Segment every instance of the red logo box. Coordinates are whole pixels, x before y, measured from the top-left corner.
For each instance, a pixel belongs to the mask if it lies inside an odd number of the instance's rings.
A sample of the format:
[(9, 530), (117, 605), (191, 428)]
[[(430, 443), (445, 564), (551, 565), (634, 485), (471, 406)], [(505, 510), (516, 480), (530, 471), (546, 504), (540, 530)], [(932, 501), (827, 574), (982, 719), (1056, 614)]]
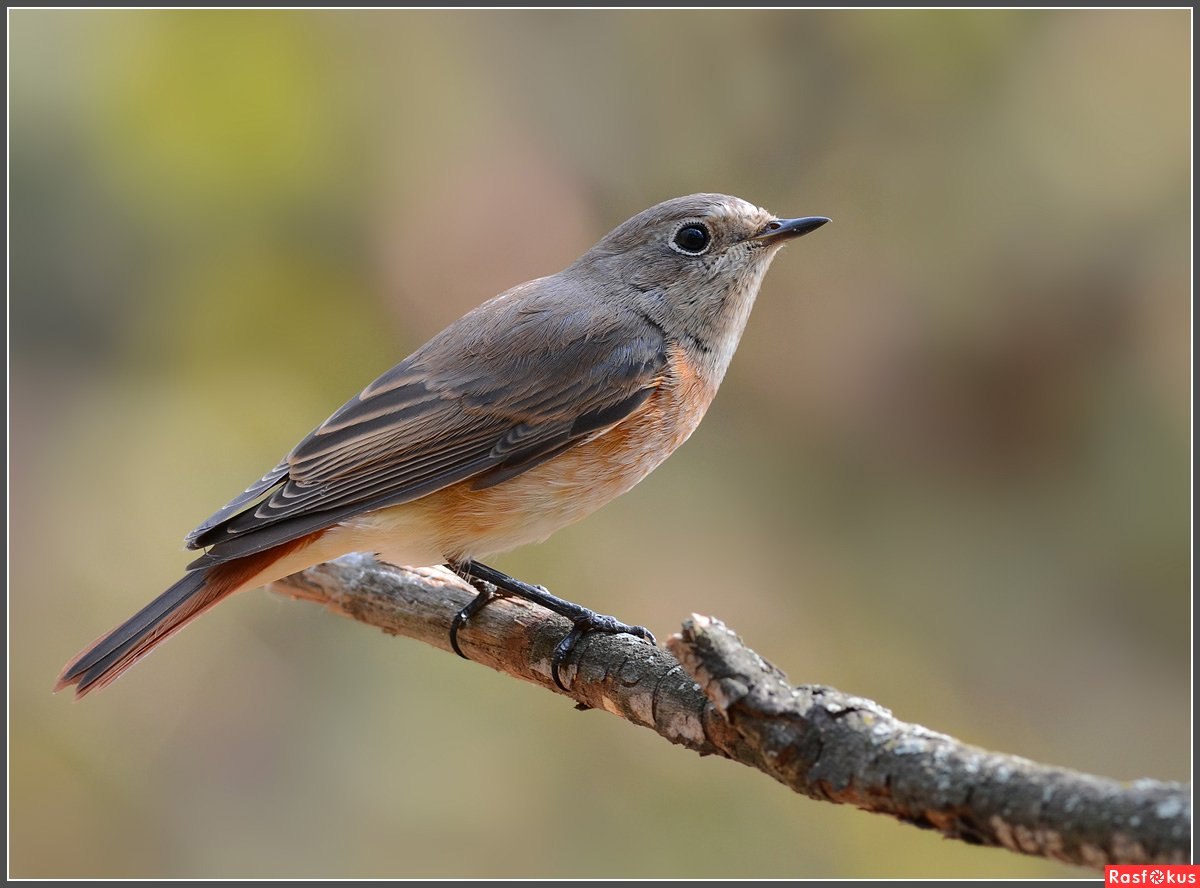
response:
[(1194, 864), (1180, 865), (1111, 865), (1105, 867), (1105, 885), (1169, 886), (1176, 885), (1197, 885), (1200, 881), (1200, 866)]

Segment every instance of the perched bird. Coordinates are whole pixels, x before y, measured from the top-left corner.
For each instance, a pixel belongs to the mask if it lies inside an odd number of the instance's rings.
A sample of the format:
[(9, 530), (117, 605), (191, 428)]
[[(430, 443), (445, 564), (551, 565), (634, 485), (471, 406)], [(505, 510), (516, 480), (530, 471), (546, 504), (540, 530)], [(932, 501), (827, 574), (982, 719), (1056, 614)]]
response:
[(474, 583), (480, 594), (453, 622), (450, 641), (460, 654), (457, 633), (497, 591), (534, 600), (571, 619), (575, 625), (551, 660), (554, 679), (562, 688), (558, 668), (580, 636), (591, 631), (628, 632), (653, 642), (650, 632), (593, 612), (483, 565), (477, 559), (545, 538), (632, 488), (691, 435), (710, 405), (736, 348), (765, 274), (780, 246), (829, 222), (825, 217), (782, 219), (739, 198), (718, 194), (697, 194), (665, 201), (623, 222), (562, 272), (518, 285), (469, 312), (370, 384), (299, 443), (281, 462), (188, 535), (186, 545), (207, 551), (188, 565), (186, 574), (151, 603), (75, 657), (62, 671), (55, 690), (74, 685), (78, 697), (106, 685), (171, 634), (232, 593), (268, 583), (350, 552), (372, 552), (388, 563), (413, 566), (446, 564)]

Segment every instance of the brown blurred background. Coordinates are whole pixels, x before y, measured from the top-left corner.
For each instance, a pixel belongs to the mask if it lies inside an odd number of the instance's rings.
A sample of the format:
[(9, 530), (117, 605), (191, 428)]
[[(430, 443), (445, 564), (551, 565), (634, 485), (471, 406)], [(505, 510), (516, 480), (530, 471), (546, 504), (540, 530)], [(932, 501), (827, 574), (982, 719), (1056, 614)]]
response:
[(1084, 871), (951, 842), (878, 817), (797, 797), (756, 772), (673, 748), (651, 734), (444, 654), (264, 592), (246, 594), (207, 615), (108, 690), (78, 704), (49, 692), (63, 661), (174, 581), (186, 561), (180, 539), (348, 397), (462, 312), (512, 284), (562, 268), (612, 226), (661, 199), (700, 190), (732, 192), (785, 215), (828, 214), (835, 221), (778, 257), (720, 395), (694, 439), (632, 493), (545, 544), (498, 558), (498, 567), (667, 636), (691, 611), (719, 615), (796, 682), (832, 684), (972, 743), (1114, 778), (1190, 779), (1189, 11), (468, 12), (11, 11), (10, 16), (10, 863), (12, 876), (1082, 876)]

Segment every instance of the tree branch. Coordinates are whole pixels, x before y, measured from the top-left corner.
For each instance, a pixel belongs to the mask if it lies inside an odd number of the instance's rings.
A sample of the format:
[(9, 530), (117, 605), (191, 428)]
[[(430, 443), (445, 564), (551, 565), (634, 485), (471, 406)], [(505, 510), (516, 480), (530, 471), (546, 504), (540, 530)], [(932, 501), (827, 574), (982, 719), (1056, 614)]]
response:
[[(962, 840), (1096, 868), (1109, 864), (1184, 863), (1190, 861), (1191, 804), (1187, 785), (1146, 780), (1125, 784), (974, 747), (920, 726), (903, 722), (874, 702), (820, 686), (791, 686), (780, 671), (744, 646), (740, 639), (716, 619), (693, 616), (662, 650), (627, 636), (587, 635), (560, 671), (578, 707), (606, 710), (703, 755), (719, 755), (759, 769), (795, 791), (816, 799), (851, 804)], [(411, 569), (383, 565), (366, 556), (352, 555), (279, 581), (272, 587), (288, 596), (317, 602), (391, 634), (409, 636), (448, 651), (452, 616), (473, 598), (476, 591), (443, 568)], [(561, 694), (550, 678), (550, 655), (571, 626), (565, 619), (519, 599), (496, 599), (459, 634), (460, 645), (472, 660)]]

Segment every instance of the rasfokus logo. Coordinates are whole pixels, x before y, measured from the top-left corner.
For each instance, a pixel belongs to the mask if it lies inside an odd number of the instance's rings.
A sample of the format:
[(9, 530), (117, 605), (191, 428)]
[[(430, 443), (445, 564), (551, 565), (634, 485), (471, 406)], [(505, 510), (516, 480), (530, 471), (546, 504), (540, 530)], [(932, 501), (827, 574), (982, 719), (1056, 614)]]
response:
[(1146, 885), (1150, 886), (1197, 885), (1197, 872), (1200, 868), (1196, 865), (1114, 865), (1105, 867), (1105, 884), (1110, 885)]

